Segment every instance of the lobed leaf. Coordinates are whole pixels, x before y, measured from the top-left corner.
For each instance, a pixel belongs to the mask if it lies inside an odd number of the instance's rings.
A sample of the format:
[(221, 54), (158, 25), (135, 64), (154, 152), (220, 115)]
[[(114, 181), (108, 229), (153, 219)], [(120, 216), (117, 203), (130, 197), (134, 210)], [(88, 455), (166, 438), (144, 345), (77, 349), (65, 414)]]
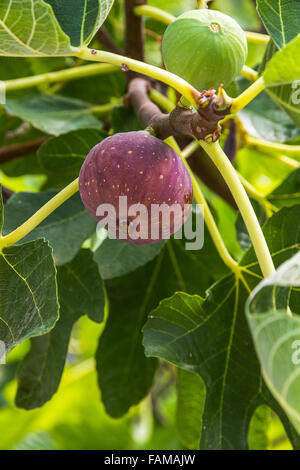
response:
[(18, 387), (15, 401), (17, 406), (27, 409), (31, 409), (42, 406), (46, 402), (56, 393), (61, 379), (67, 355), (69, 342), (72, 329), (79, 317), (86, 314), (93, 320), (97, 322), (103, 322), (105, 298), (103, 285), (97, 267), (92, 258), (92, 253), (88, 250), (82, 249), (73, 261), (63, 266), (58, 268), (57, 278), (60, 307), (60, 318), (51, 333), (31, 339), (31, 349), (22, 361), (18, 371)]
[(62, 30), (70, 37), (71, 43), (74, 46), (79, 46), (88, 44), (106, 19), (115, 0), (45, 0), (45, 2), (51, 5)]
[(206, 391), (204, 382), (198, 374), (181, 369), (177, 369), (177, 392), (178, 396), (177, 413), (177, 428), (180, 439), (185, 448), (192, 450), (195, 450), (199, 448), (202, 426), (202, 418), (205, 402)]
[(257, 8), (266, 28), (276, 44), (280, 48), (284, 47), (287, 44), (299, 33), (300, 27), (300, 5), (298, 0), (257, 0)]
[(263, 375), (268, 386), (277, 400), (285, 411), (300, 435), (300, 399), (299, 395), (300, 379), (300, 295), (300, 253), (282, 265), (277, 272), (261, 283), (251, 295), (246, 308), (247, 316), (258, 356), (262, 365)]
[[(255, 410), (263, 404), (267, 404), (280, 416), (295, 447), (299, 448), (300, 440), (289, 423), (282, 409), (270, 394), (262, 380), (259, 363), (254, 349), (250, 332), (244, 312), (245, 303), (249, 294), (261, 278), (260, 271), (252, 247), (242, 259), (241, 264), (246, 270), (240, 279), (231, 274), (219, 281), (210, 288), (205, 299), (179, 292), (169, 299), (163, 300), (151, 314), (144, 328), (144, 339), (147, 356), (161, 357), (186, 370), (197, 373), (203, 378), (206, 386), (206, 397), (200, 449), (246, 449), (248, 445), (248, 431), (251, 418)], [(295, 221), (300, 219), (300, 205), (289, 208), (285, 208), (269, 219), (264, 228), (265, 235), (275, 263), (277, 267), (300, 249), (300, 232), (294, 229)]]
[(5, 344), (8, 351), (27, 338), (44, 334), (53, 328), (58, 318), (58, 310), (56, 276), (56, 271), (52, 254), (52, 250), (47, 242), (41, 239), (16, 246), (5, 247), (0, 254), (0, 338)]
[(164, 242), (147, 245), (132, 245), (120, 240), (115, 240), (107, 238), (104, 241), (97, 250), (94, 255), (94, 260), (97, 262), (102, 278), (106, 280), (112, 279), (126, 274), (142, 266), (156, 257), (164, 246)]
[[(171, 295), (179, 289), (192, 293), (199, 292), (204, 293), (213, 280), (212, 276), (205, 270), (206, 258), (201, 256), (202, 251), (193, 251), (187, 256), (184, 247), (184, 242), (179, 240), (169, 240), (154, 260), (123, 276), (105, 281), (109, 306), (109, 313), (105, 330), (101, 336), (96, 357), (97, 364), (98, 380), (103, 401), (107, 411), (112, 417), (118, 417), (126, 413), (131, 406), (137, 404), (150, 391), (156, 366), (156, 361), (145, 357), (142, 345), (142, 328), (150, 311), (157, 305), (160, 300)], [(215, 250), (208, 235), (207, 240), (207, 256), (216, 257)]]
[(0, 7), (0, 55), (9, 56), (38, 56), (61, 55), (70, 55), (72, 51), (70, 39), (62, 30), (59, 25), (51, 7), (42, 0), (2, 0)]
[(30, 123), (36, 128), (48, 134), (57, 135), (63, 134), (77, 129), (86, 128), (100, 128), (101, 122), (93, 115), (92, 106), (80, 100), (57, 95), (53, 96), (44, 94), (46, 95), (28, 95), (18, 100), (7, 100), (5, 107), (10, 114)]

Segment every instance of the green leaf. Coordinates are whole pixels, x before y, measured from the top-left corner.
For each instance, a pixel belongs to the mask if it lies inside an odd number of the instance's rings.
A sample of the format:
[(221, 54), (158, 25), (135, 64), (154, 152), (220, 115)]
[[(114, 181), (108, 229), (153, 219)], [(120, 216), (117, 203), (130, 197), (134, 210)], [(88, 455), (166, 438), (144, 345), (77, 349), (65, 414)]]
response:
[(239, 113), (239, 117), (246, 131), (251, 135), (258, 138), (270, 141), (279, 142), (285, 142), (294, 139), (300, 135), (300, 130), (296, 127), (292, 119), (269, 97), (267, 93), (264, 92), (259, 94), (250, 104)]
[(18, 100), (7, 100), (5, 107), (9, 113), (31, 123), (36, 128), (48, 134), (57, 135), (63, 134), (76, 129), (85, 128), (100, 128), (101, 123), (92, 113), (92, 107), (86, 103), (74, 98), (69, 98), (57, 95), (53, 96), (49, 95), (28, 95)]
[(64, 368), (72, 328), (79, 317), (86, 314), (93, 320), (97, 322), (103, 321), (104, 313), (104, 288), (97, 267), (92, 258), (92, 252), (83, 248), (72, 262), (58, 268), (57, 278), (60, 307), (60, 318), (52, 331), (46, 335), (31, 339), (31, 349), (21, 363), (18, 372), (18, 388), (16, 398), (16, 405), (21, 408), (30, 409), (42, 406), (46, 402), (51, 399), (58, 388)]
[(290, 174), (272, 193), (267, 196), (267, 199), (275, 206), (279, 208), (288, 206), (292, 206), (300, 203), (300, 169), (297, 169)]
[(1, 293), (0, 302), (0, 339), (5, 343), (7, 351), (29, 337), (42, 335), (52, 329), (58, 318), (58, 311), (56, 273), (51, 249), (48, 243), (42, 240), (21, 244), (23, 245), (5, 247), (0, 255), (0, 289)]
[(61, 29), (51, 7), (42, 0), (2, 0), (0, 7), (0, 55), (9, 56), (36, 56), (59, 55), (69, 55), (72, 51), (69, 38)]
[(126, 413), (131, 406), (136, 404), (148, 393), (152, 383), (156, 362), (152, 359), (146, 359), (144, 353), (142, 345), (142, 328), (150, 311), (157, 305), (160, 300), (171, 295), (179, 289), (193, 293), (205, 291), (212, 281), (212, 277), (208, 274), (206, 269), (205, 258), (201, 261), (203, 250), (191, 252), (186, 256), (183, 242), (179, 240), (169, 240), (156, 258), (142, 267), (124, 276), (110, 280), (105, 282), (109, 306), (109, 315), (105, 329), (101, 337), (96, 357), (97, 365), (98, 379), (103, 401), (107, 411), (112, 417), (118, 417)]
[[(70, 261), (74, 258), (84, 241), (92, 235), (96, 229), (96, 222), (85, 209), (81, 201), (79, 194), (76, 194), (58, 208), (37, 227), (28, 234), (22, 241), (34, 240), (42, 237), (48, 239), (54, 251), (54, 257), (56, 264), (61, 265)], [(38, 193), (18, 193), (12, 196), (5, 207), (5, 213), (4, 234), (8, 234), (24, 222), (53, 197), (57, 194), (57, 191), (47, 191)]]
[(73, 46), (88, 44), (94, 35), (102, 25), (108, 15), (115, 0), (45, 0), (45, 2), (51, 5), (62, 29), (70, 38)]
[(300, 59), (298, 54), (300, 45), (300, 34), (298, 34), (292, 41), (281, 50), (275, 53), (271, 59), (267, 64), (263, 74), (264, 82), (267, 87), (272, 87), (282, 85), (290, 84), (296, 80), (298, 80), (300, 76)]
[(112, 279), (126, 274), (134, 270), (150, 261), (158, 255), (165, 243), (163, 242), (147, 245), (133, 245), (119, 240), (115, 240), (107, 238), (100, 246), (94, 255), (94, 260), (97, 262), (102, 278), (106, 280)]
[(111, 125), (114, 133), (123, 132), (127, 132), (135, 130), (142, 130), (143, 127), (136, 113), (132, 108), (128, 108), (124, 106), (115, 106), (112, 111), (112, 121)]
[(54, 181), (59, 180), (59, 181), (63, 180), (67, 184), (73, 181), (78, 175), (84, 160), (87, 155), (92, 148), (107, 136), (105, 132), (94, 129), (78, 129), (77, 131), (73, 131), (51, 139), (44, 143), (39, 149), (37, 153), (37, 157), (42, 171), (48, 175), (53, 176)]
[(260, 284), (251, 296), (247, 304), (246, 311), (257, 353), (263, 368), (263, 375), (268, 386), (300, 434), (300, 398), (299, 394), (300, 380), (299, 364), (300, 360), (300, 298), (299, 294), (300, 280), (300, 257), (299, 253), (284, 264), (271, 276)]
[[(299, 106), (299, 99), (298, 82), (297, 80), (291, 85), (289, 84), (276, 86), (266, 87), (266, 91), (269, 96), (282, 110), (286, 112), (295, 123), (300, 127)], [(278, 48), (274, 42), (270, 40), (267, 46), (263, 60), (260, 65), (259, 70), (259, 75), (263, 74), (266, 68), (276, 52), (278, 52)], [(298, 132), (296, 128), (294, 132)]]
[(249, 431), (249, 436), (248, 441), (250, 450), (267, 450), (270, 444), (268, 434), (269, 426), (270, 428), (271, 412), (267, 406), (263, 405), (256, 409), (256, 410), (252, 417), (250, 424)]
[(181, 442), (185, 448), (192, 450), (196, 450), (199, 448), (202, 426), (202, 418), (205, 402), (205, 398), (206, 392), (204, 383), (200, 376), (192, 372), (186, 371), (182, 369), (177, 369), (177, 390), (178, 395), (177, 416), (177, 426)]
[(267, 30), (279, 48), (283, 47), (288, 43), (299, 33), (300, 27), (300, 5), (298, 0), (257, 0), (257, 5), (258, 11)]
[[(241, 265), (248, 269), (240, 279), (231, 274), (221, 280), (209, 289), (206, 299), (181, 293), (161, 302), (158, 308), (152, 311), (144, 328), (144, 340), (147, 357), (151, 356), (163, 358), (186, 370), (197, 373), (203, 378), (206, 386), (206, 399), (200, 449), (246, 449), (248, 445), (248, 431), (251, 418), (256, 408), (263, 404), (270, 406), (280, 417), (296, 447), (300, 447), (300, 440), (291, 426), (281, 408), (271, 395), (262, 381), (261, 372), (244, 312), (244, 307), (250, 291), (255, 287), (261, 278), (260, 271), (252, 247), (242, 259)], [(300, 205), (289, 208), (285, 208), (270, 218), (263, 229), (276, 266), (288, 259), (300, 249), (300, 232), (294, 230), (296, 220), (300, 219)]]
[(299, 80), (300, 68), (300, 62), (298, 59), (298, 53), (300, 42), (300, 35), (299, 35), (294, 39), (283, 49), (274, 53), (274, 48), (266, 51), (267, 56), (266, 58), (267, 62), (263, 74), (267, 92), (272, 99), (293, 119), (296, 124), (300, 127), (300, 111), (299, 88), (300, 84)]

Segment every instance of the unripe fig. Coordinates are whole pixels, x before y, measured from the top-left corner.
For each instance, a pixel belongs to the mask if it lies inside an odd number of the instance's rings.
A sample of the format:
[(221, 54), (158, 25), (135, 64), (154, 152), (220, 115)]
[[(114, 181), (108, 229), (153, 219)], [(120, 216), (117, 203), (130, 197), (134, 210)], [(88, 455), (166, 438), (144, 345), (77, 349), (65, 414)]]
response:
[[(108, 229), (109, 235), (113, 238), (118, 238), (134, 244), (145, 244), (154, 243), (167, 238), (179, 229), (185, 221), (190, 211), (193, 198), (193, 190), (190, 176), (179, 155), (167, 144), (143, 131), (136, 132), (120, 133), (107, 138), (98, 144), (91, 150), (83, 164), (79, 177), (79, 189), (83, 203), (92, 216)], [(158, 209), (163, 207), (164, 217)], [(111, 206), (115, 211), (110, 211)]]
[(174, 22), (169, 25), (164, 34), (162, 48), (165, 65), (167, 70), (179, 76), (187, 81), (200, 91), (216, 88), (221, 84), (228, 85), (238, 75), (245, 63), (247, 56), (247, 42), (244, 32), (235, 20), (221, 12), (205, 9), (200, 9), (187, 12), (178, 17)]

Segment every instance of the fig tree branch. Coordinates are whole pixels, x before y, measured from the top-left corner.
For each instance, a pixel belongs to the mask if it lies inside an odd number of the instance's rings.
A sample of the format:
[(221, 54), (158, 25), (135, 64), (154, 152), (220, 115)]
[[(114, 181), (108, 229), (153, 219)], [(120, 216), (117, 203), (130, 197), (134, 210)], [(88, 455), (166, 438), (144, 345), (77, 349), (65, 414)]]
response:
[(134, 9), (136, 6), (145, 4), (147, 0), (125, 0), (125, 25), (126, 23), (125, 40), (126, 44), (125, 53), (127, 56), (137, 60), (144, 61), (144, 38), (143, 23), (143, 19), (135, 14)]
[(149, 99), (150, 83), (144, 79), (136, 78), (130, 82), (128, 90), (127, 98), (132, 105), (136, 110), (142, 123), (146, 127), (151, 127), (154, 131), (157, 137), (163, 140), (171, 136), (184, 135), (189, 135), (194, 136), (199, 139), (208, 139), (214, 141), (219, 138), (221, 129), (218, 121), (223, 118), (230, 110), (218, 111), (217, 103), (217, 99), (212, 91), (204, 92), (200, 95), (199, 104), (203, 102), (205, 107), (200, 106), (196, 112), (191, 109), (187, 109), (177, 105), (169, 114), (165, 114)]
[(12, 191), (7, 188), (3, 186), (2, 187), (2, 199), (4, 204), (6, 204), (6, 203), (13, 194), (14, 194), (13, 191)]
[(16, 144), (0, 148), (0, 163), (2, 163), (21, 157), (33, 154), (38, 150), (41, 145), (49, 139), (49, 137), (43, 137), (29, 141)]

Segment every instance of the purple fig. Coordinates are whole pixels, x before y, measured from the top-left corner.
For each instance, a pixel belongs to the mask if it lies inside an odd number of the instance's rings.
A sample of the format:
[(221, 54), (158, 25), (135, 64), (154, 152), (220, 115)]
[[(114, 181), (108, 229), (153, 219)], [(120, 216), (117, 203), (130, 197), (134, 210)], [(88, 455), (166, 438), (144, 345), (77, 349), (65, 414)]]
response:
[(91, 150), (83, 164), (79, 177), (79, 188), (82, 201), (89, 212), (101, 225), (108, 229), (109, 235), (113, 238), (118, 238), (134, 244), (145, 244), (154, 243), (169, 237), (179, 229), (185, 221), (190, 211), (193, 198), (193, 190), (190, 176), (179, 155), (167, 144), (143, 131), (136, 132), (120, 133), (107, 138), (98, 144)]

